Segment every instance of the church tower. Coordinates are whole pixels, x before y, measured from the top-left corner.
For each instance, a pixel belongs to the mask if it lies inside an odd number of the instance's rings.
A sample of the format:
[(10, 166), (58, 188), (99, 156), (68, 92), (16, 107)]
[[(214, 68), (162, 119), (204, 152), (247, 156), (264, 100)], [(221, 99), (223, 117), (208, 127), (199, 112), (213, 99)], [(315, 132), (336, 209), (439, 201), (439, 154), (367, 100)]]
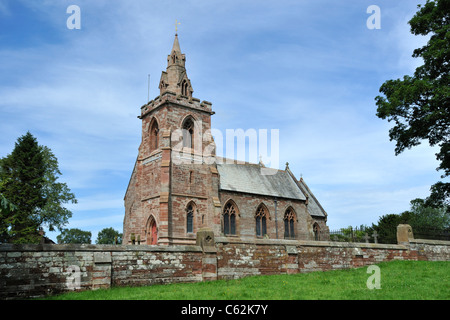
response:
[(186, 56), (181, 51), (177, 33), (171, 51), (168, 56), (166, 71), (162, 71), (159, 85), (160, 95), (143, 106), (139, 118), (142, 122), (142, 140), (138, 151), (138, 155), (125, 197), (125, 210), (123, 244), (131, 243), (169, 245), (174, 244), (195, 244), (196, 232), (201, 228), (213, 224), (220, 226), (220, 204), (218, 196), (218, 174), (217, 169), (210, 156), (214, 157), (215, 147), (211, 132), (211, 117), (214, 113), (209, 102), (194, 98), (192, 85), (186, 71)]
[(186, 56), (181, 51), (178, 36), (176, 33), (168, 59), (166, 70), (162, 72), (159, 84), (160, 95), (141, 107), (142, 137), (137, 157), (125, 196), (125, 212), (123, 236), (123, 244), (168, 245), (190, 245), (196, 243), (196, 234), (201, 229), (209, 229), (215, 236), (246, 239), (302, 239), (307, 240), (330, 239), (327, 224), (327, 214), (303, 180), (297, 180), (287, 166), (285, 170), (262, 171), (263, 164), (236, 162), (232, 159), (216, 158), (214, 141), (211, 132), (212, 104), (207, 101), (201, 101), (193, 96), (193, 87), (186, 70)]

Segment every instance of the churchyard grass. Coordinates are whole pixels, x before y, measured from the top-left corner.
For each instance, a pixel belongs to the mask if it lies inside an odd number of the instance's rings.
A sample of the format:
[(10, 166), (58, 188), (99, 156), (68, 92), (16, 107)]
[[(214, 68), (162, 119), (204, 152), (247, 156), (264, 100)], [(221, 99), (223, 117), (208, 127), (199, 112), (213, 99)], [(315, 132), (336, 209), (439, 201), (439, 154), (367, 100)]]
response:
[(158, 285), (142, 287), (115, 287), (110, 289), (69, 293), (51, 297), (47, 299), (88, 300), (131, 300), (135, 299), (144, 300), (234, 300), (297, 300), (301, 299), (310, 300), (327, 299), (340, 300), (368, 300), (372, 299), (393, 300), (446, 300), (450, 299), (450, 261), (442, 262), (416, 261), (392, 261), (377, 264), (380, 272), (380, 289), (368, 289), (367, 282), (372, 273), (367, 273), (369, 267), (285, 275), (253, 276), (235, 280), (223, 280), (184, 284), (178, 284)]

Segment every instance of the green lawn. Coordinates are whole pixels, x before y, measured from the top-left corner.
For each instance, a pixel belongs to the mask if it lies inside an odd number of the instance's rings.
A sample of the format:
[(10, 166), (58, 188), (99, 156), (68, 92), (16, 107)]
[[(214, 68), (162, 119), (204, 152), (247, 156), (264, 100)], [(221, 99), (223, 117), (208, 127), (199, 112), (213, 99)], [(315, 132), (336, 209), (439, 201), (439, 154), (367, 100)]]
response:
[(366, 283), (372, 273), (367, 273), (368, 267), (353, 269), (307, 273), (291, 275), (254, 276), (236, 280), (224, 280), (185, 284), (156, 285), (145, 287), (115, 287), (111, 289), (70, 293), (51, 297), (47, 299), (84, 300), (131, 300), (135, 299), (142, 300), (241, 300), (279, 300), (318, 299), (349, 300), (354, 299), (363, 300), (372, 299), (423, 300), (427, 299), (440, 300), (450, 300), (450, 286), (449, 281), (450, 261), (444, 262), (412, 261), (394, 261), (376, 264), (380, 269), (380, 289), (368, 289)]

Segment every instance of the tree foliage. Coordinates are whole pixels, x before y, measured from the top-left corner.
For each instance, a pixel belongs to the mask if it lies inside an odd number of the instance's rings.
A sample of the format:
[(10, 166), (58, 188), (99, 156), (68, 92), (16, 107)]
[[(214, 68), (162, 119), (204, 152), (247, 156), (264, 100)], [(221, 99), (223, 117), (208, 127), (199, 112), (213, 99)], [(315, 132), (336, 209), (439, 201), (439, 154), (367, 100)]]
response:
[(427, 206), (427, 200), (421, 199), (416, 199), (411, 201), (411, 206), (410, 213), (408, 217), (408, 223), (412, 226), (413, 230), (416, 229), (426, 229), (441, 230), (445, 229), (450, 228), (450, 214), (449, 207), (445, 205), (439, 207), (437, 206)]
[(105, 228), (99, 232), (97, 238), (96, 243), (99, 244), (121, 244), (122, 242), (122, 234), (112, 228)]
[(45, 167), (43, 191), (43, 195), (46, 200), (46, 204), (40, 212), (39, 217), (39, 225), (46, 224), (51, 232), (56, 228), (60, 230), (68, 223), (68, 219), (72, 216), (72, 212), (62, 205), (69, 203), (77, 203), (75, 196), (68, 187), (66, 183), (58, 182), (59, 176), (63, 174), (60, 172), (57, 159), (50, 149), (45, 146), (39, 146), (44, 159)]
[(84, 231), (77, 228), (73, 228), (71, 229), (66, 229), (62, 230), (61, 234), (57, 236), (57, 240), (58, 244), (91, 244), (91, 238), (92, 234), (88, 231)]
[[(389, 133), (390, 139), (396, 141), (395, 152), (397, 156), (406, 149), (419, 145), (422, 141), (427, 140), (431, 146), (439, 146), (439, 151), (435, 156), (440, 163), (437, 169), (444, 171), (442, 178), (448, 177), (450, 173), (450, 40), (450, 0), (427, 0), (426, 5), (418, 5), (419, 10), (409, 22), (413, 35), (430, 36), (429, 40), (425, 46), (414, 50), (413, 57), (423, 59), (423, 64), (416, 69), (413, 76), (404, 75), (403, 79), (389, 80), (382, 84), (379, 91), (384, 95), (380, 95), (375, 98), (377, 106), (377, 117), (395, 122), (395, 126), (390, 129)], [(432, 188), (432, 197), (447, 195), (446, 202), (450, 191), (450, 183), (439, 183)]]
[(0, 243), (3, 243), (8, 241), (9, 237), (9, 228), (10, 230), (9, 222), (9, 218), (12, 215), (13, 211), (17, 209), (17, 207), (8, 200), (1, 192), (2, 187), (4, 183), (4, 181), (0, 180)]
[(398, 224), (408, 224), (413, 228), (413, 234), (415, 230), (424, 233), (430, 233), (430, 237), (433, 233), (437, 234), (446, 229), (450, 228), (450, 211), (448, 205), (436, 206), (429, 206), (426, 199), (415, 199), (410, 202), (410, 210), (397, 214), (388, 214), (380, 217), (377, 224), (372, 224), (372, 229), (377, 231), (380, 243), (397, 243), (396, 233)]
[(47, 225), (52, 232), (55, 228), (61, 229), (68, 221), (72, 213), (62, 205), (68, 202), (76, 203), (75, 195), (70, 190), (65, 183), (61, 183), (57, 181), (61, 173), (58, 167), (57, 159), (48, 147), (38, 145), (36, 138), (29, 131), (23, 136), (18, 138), (12, 153), (0, 160), (0, 192), (2, 197), (15, 206), (15, 210), (1, 210), (0, 238), (1, 242), (26, 243), (36, 243), (40, 241), (39, 229)]
[(397, 244), (397, 225), (402, 224), (408, 223), (408, 219), (409, 211), (406, 211), (400, 214), (388, 214), (380, 217), (376, 225), (374, 224), (372, 225), (372, 229), (377, 232), (378, 236), (378, 242), (388, 244)]
[(10, 241), (18, 243), (23, 243), (36, 242), (38, 235), (37, 231), (39, 226), (37, 219), (40, 211), (44, 208), (46, 201), (43, 194), (44, 176), (45, 172), (44, 161), (36, 139), (29, 133), (19, 138), (12, 153), (0, 161), (2, 186), (0, 191), (4, 197), (16, 206), (16, 210), (3, 213), (1, 219), (6, 222), (8, 232), (2, 236), (5, 237), (4, 241)]

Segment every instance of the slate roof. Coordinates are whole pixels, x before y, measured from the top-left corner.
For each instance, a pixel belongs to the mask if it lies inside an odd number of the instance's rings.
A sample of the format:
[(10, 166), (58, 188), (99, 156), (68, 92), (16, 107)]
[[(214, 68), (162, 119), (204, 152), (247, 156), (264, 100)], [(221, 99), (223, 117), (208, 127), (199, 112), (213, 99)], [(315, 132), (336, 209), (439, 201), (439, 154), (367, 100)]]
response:
[(243, 164), (228, 163), (217, 164), (217, 168), (220, 178), (220, 189), (223, 190), (282, 198), (298, 200), (308, 200), (307, 211), (312, 216), (326, 218), (328, 215), (302, 178), (298, 182), (288, 168), (284, 171), (261, 167), (260, 165), (247, 163)]
[[(231, 164), (225, 163), (216, 165), (220, 176), (220, 189), (225, 190), (239, 192), (283, 198), (299, 200), (306, 200), (305, 196), (297, 184), (289, 173), (285, 171), (266, 168), (253, 164)], [(263, 170), (268, 170), (270, 174), (262, 174), (264, 173), (268, 173)]]
[(304, 181), (302, 177), (298, 183), (302, 192), (308, 196), (308, 202), (307, 209), (310, 215), (313, 216), (321, 217), (325, 217), (328, 215), (327, 214), (314, 195)]

